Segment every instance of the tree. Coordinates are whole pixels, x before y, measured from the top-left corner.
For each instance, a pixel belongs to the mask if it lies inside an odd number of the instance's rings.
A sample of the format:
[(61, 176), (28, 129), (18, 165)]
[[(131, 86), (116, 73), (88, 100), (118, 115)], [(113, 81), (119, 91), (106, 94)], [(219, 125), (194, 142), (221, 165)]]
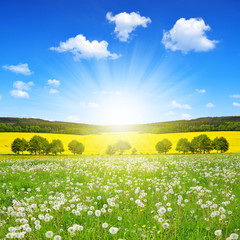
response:
[(226, 152), (229, 148), (229, 144), (225, 137), (219, 137), (221, 138), (216, 137), (212, 142), (212, 145), (213, 149), (217, 151), (217, 152), (220, 151), (222, 152), (220, 153)]
[(131, 149), (131, 145), (126, 141), (122, 140), (120, 140), (116, 143), (115, 143), (113, 147), (117, 150), (115, 151), (118, 151), (121, 156), (124, 152), (125, 151)]
[(43, 137), (36, 135), (32, 137), (29, 142), (28, 150), (31, 154), (34, 153), (36, 154), (34, 155), (41, 154), (42, 150), (43, 150), (44, 146), (45, 139)]
[(163, 140), (158, 142), (155, 147), (158, 153), (165, 153), (165, 154), (172, 148), (172, 144), (171, 141), (170, 141), (167, 139), (163, 139)]
[(42, 141), (42, 153), (48, 155), (51, 151), (51, 145), (47, 139), (45, 138), (43, 138)]
[(80, 142), (79, 142), (76, 140), (72, 140), (68, 145), (69, 150), (75, 155), (76, 154), (81, 154), (83, 153), (85, 149), (84, 145)]
[(194, 152), (199, 153), (197, 152), (201, 153), (205, 153), (204, 154), (207, 152), (209, 153), (212, 148), (212, 142), (210, 138), (205, 134), (202, 134), (198, 136), (193, 138), (193, 140), (191, 142), (192, 146), (194, 150)]
[(132, 151), (132, 155), (135, 155), (137, 153), (137, 149), (135, 148), (133, 148)]
[(23, 155), (23, 152), (27, 150), (28, 145), (27, 141), (23, 138), (22, 139), (18, 138), (16, 138), (13, 142), (11, 146), (12, 151), (17, 154), (19, 154), (21, 151)]
[(62, 141), (58, 139), (54, 139), (54, 141), (53, 139), (50, 145), (51, 147), (51, 152), (56, 155), (58, 154), (56, 153), (60, 153), (64, 152), (64, 147)]
[(190, 151), (191, 149), (190, 145), (191, 145), (187, 138), (181, 138), (180, 140), (179, 138), (176, 148), (176, 150), (180, 152), (183, 152), (184, 154)]
[(108, 145), (106, 152), (107, 155), (114, 155), (116, 152), (116, 150), (114, 146), (112, 145)]

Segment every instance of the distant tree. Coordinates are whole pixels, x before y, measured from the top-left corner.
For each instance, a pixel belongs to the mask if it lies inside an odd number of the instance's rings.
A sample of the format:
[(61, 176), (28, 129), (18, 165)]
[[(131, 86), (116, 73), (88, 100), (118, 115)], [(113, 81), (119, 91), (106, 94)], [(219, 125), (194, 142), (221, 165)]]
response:
[(226, 138), (224, 137), (219, 137), (221, 138), (216, 137), (212, 142), (212, 146), (214, 150), (218, 151), (216, 152), (221, 151), (221, 153), (228, 151), (229, 147), (229, 144)]
[(188, 140), (187, 138), (183, 138), (179, 139), (177, 143), (176, 150), (180, 152), (183, 152), (184, 154), (190, 151), (191, 151), (191, 146), (190, 146), (191, 144)]
[(51, 146), (50, 148), (52, 153), (56, 155), (59, 153), (65, 152), (64, 151), (64, 147), (62, 141), (58, 139), (54, 139), (54, 141), (53, 139), (50, 145)]
[(41, 154), (42, 151), (44, 147), (43, 147), (45, 140), (43, 137), (36, 135), (32, 137), (29, 142), (28, 147), (28, 151), (32, 154), (34, 153), (35, 155), (40, 154)]
[(204, 153), (205, 155), (206, 151), (208, 154), (212, 149), (212, 142), (210, 138), (205, 134), (202, 134), (198, 136), (193, 138), (193, 140), (191, 142), (193, 149), (194, 147), (194, 152), (199, 153)]
[(131, 149), (131, 145), (126, 141), (122, 140), (120, 140), (116, 142), (113, 147), (115, 148), (118, 153), (119, 151), (120, 156), (121, 155), (125, 152), (123, 151), (129, 150)]
[(42, 153), (46, 155), (48, 155), (51, 151), (51, 145), (47, 139), (46, 138), (42, 138)]
[(107, 155), (114, 155), (116, 152), (116, 150), (114, 146), (112, 145), (108, 145), (106, 152)]
[(212, 148), (217, 151), (217, 154), (219, 150), (220, 152), (220, 150), (219, 146), (220, 148), (219, 143), (219, 138), (217, 137), (215, 137), (212, 142)]
[(76, 140), (72, 140), (68, 145), (69, 150), (75, 155), (76, 154), (81, 154), (83, 153), (85, 149), (84, 145), (80, 142), (79, 142)]
[(135, 148), (133, 148), (131, 152), (132, 152), (132, 155), (135, 155), (137, 153), (137, 149)]
[(18, 138), (16, 138), (13, 142), (11, 146), (12, 151), (17, 154), (19, 154), (21, 151), (23, 155), (23, 152), (27, 150), (28, 145), (27, 141), (23, 138), (22, 139)]
[(170, 141), (167, 139), (163, 139), (163, 140), (158, 142), (155, 147), (158, 153), (165, 153), (165, 154), (172, 148), (172, 144), (171, 141)]

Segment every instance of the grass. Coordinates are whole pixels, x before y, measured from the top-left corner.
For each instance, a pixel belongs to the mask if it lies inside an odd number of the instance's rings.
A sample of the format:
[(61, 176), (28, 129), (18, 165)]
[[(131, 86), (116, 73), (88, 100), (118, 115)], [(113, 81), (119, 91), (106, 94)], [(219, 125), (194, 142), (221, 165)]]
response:
[[(176, 150), (175, 150), (177, 142), (180, 138), (188, 138), (189, 140), (198, 135), (202, 133), (200, 132), (164, 134), (155, 134), (143, 133), (129, 132), (127, 133), (105, 133), (97, 135), (83, 135), (53, 134), (36, 134), (42, 136), (46, 138), (50, 141), (54, 139), (59, 139), (63, 142), (65, 150), (64, 154), (72, 154), (68, 149), (68, 144), (71, 140), (75, 139), (81, 142), (85, 145), (85, 150), (84, 154), (89, 155), (104, 154), (106, 150), (108, 145), (115, 143), (117, 140), (122, 139), (128, 141), (131, 145), (137, 149), (138, 153), (147, 154), (156, 154), (155, 146), (157, 142), (165, 138), (167, 138), (173, 143), (173, 147), (169, 153), (176, 153)], [(11, 154), (11, 144), (15, 138), (19, 137), (28, 140), (37, 133), (0, 133), (0, 154)], [(224, 136), (228, 140), (230, 145), (229, 152), (233, 153), (240, 151), (240, 132), (231, 132), (205, 132), (212, 140), (216, 137)], [(132, 151), (130, 149), (129, 153)]]
[[(56, 240), (58, 235), (63, 239), (136, 239), (189, 240), (204, 239), (208, 240), (217, 239), (225, 239), (233, 233), (239, 234), (240, 200), (240, 191), (239, 187), (240, 177), (240, 154), (211, 154), (207, 155), (127, 156), (115, 156), (111, 157), (101, 156), (10, 156), (4, 155), (0, 156), (0, 239), (15, 236), (21, 232), (25, 232), (24, 239), (46, 239), (46, 232), (51, 231)], [(215, 230), (221, 230), (222, 234), (219, 238), (215, 234)], [(118, 228), (116, 234), (110, 233), (112, 227)], [(96, 216), (96, 209), (101, 211), (100, 217)], [(102, 223), (108, 223), (107, 229), (102, 227)]]

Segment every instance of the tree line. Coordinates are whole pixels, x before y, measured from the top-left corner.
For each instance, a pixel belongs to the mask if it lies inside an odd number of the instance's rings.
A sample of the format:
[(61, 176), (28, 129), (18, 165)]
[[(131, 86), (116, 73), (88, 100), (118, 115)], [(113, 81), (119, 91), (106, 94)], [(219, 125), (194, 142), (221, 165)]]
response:
[(74, 134), (78, 135), (95, 134), (103, 132), (133, 131), (137, 131), (143, 133), (152, 133), (156, 134), (165, 133), (193, 132), (221, 131), (240, 131), (240, 117), (224, 117), (202, 118), (190, 120), (184, 120), (164, 122), (147, 124), (137, 124), (118, 126), (107, 126), (93, 125), (77, 123), (64, 122), (58, 121), (49, 121), (40, 119), (12, 118), (0, 118), (0, 132), (22, 132), (43, 133)]
[[(184, 153), (184, 154), (189, 152), (194, 154), (195, 153), (201, 153), (205, 154), (206, 153), (210, 153), (210, 151), (215, 150), (222, 153), (226, 152), (229, 148), (229, 144), (226, 138), (224, 137), (217, 137), (212, 140), (205, 134), (201, 134), (201, 135), (195, 137), (190, 141), (186, 138), (182, 138), (178, 140), (176, 147), (176, 151)], [(172, 147), (172, 142), (167, 139), (162, 139), (164, 140), (158, 142), (155, 147), (158, 153), (164, 153), (166, 154)]]
[[(47, 139), (37, 135), (34, 135), (28, 142), (26, 139), (22, 138), (16, 138), (11, 145), (11, 149), (14, 153), (18, 154), (22, 153), (22, 154), (26, 151), (27, 151), (31, 154), (40, 155), (40, 154), (45, 155), (53, 154), (54, 155), (60, 154), (64, 152), (64, 147), (62, 141), (59, 139), (55, 139), (50, 142)], [(68, 149), (75, 155), (76, 154), (81, 154), (83, 153), (85, 149), (84, 145), (76, 140), (72, 140), (68, 145)]]
[[(58, 139), (55, 139), (50, 143), (47, 139), (37, 135), (34, 135), (28, 142), (23, 138), (17, 138), (12, 142), (11, 148), (14, 153), (19, 154), (27, 151), (31, 154), (40, 155), (40, 154), (47, 155), (51, 154), (55, 155), (60, 154), (64, 152), (64, 147), (62, 141)], [(206, 153), (210, 153), (210, 151), (215, 150), (222, 153), (227, 151), (229, 148), (229, 144), (226, 138), (222, 137), (217, 137), (212, 140), (205, 134), (200, 135), (195, 137), (190, 141), (186, 138), (180, 138), (177, 143), (176, 147), (176, 151), (184, 153)], [(105, 153), (108, 155), (112, 155), (117, 154), (122, 155), (126, 151), (131, 149), (131, 154), (133, 155), (137, 153), (137, 149), (133, 147), (127, 141), (119, 140), (113, 144), (108, 146)], [(169, 152), (172, 148), (172, 142), (166, 138), (156, 143), (155, 148), (158, 153), (165, 153)], [(72, 140), (68, 145), (68, 149), (74, 154), (81, 154), (85, 151), (85, 146), (80, 142), (76, 140)]]

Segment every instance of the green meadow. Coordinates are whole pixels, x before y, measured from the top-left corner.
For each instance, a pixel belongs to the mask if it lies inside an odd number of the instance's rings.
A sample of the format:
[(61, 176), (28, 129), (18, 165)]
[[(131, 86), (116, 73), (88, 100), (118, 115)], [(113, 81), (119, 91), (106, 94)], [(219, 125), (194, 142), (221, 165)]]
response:
[(240, 154), (211, 154), (197, 155), (111, 156), (14, 156), (0, 155), (0, 239), (12, 238), (25, 239), (89, 239), (119, 239), (133, 240), (146, 239), (176, 240), (201, 239), (209, 240), (216, 239), (237, 239), (239, 234), (240, 200)]

